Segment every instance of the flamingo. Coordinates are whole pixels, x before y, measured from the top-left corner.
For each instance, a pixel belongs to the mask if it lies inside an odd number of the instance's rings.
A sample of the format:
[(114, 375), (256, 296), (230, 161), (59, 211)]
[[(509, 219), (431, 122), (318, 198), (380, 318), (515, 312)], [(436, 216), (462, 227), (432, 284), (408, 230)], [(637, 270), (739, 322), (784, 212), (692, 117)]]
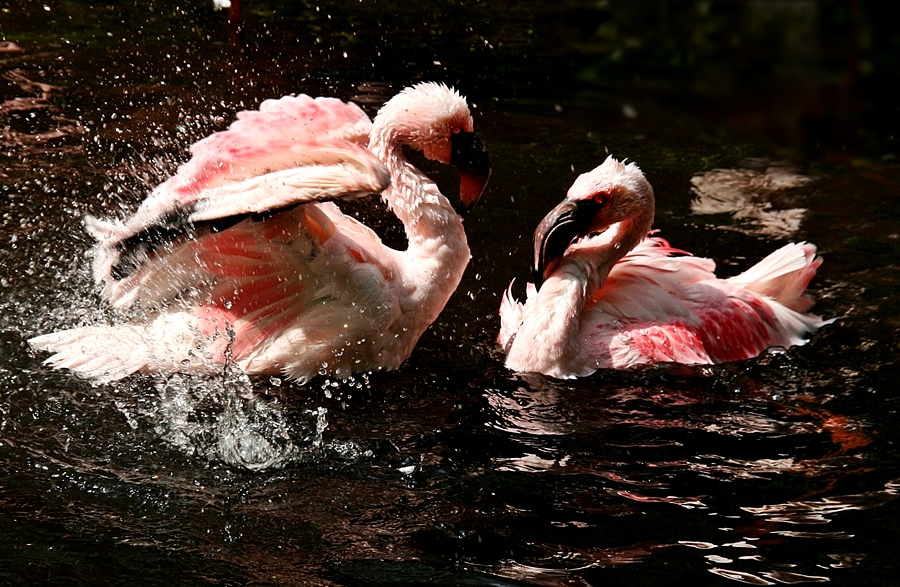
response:
[(500, 309), (501, 326), (498, 341), (506, 355), (505, 365), (514, 371), (539, 373), (558, 378), (586, 377), (599, 369), (622, 369), (654, 363), (711, 364), (752, 358), (768, 348), (798, 346), (827, 321), (804, 313), (813, 302), (803, 294), (821, 262), (812, 243), (787, 244), (742, 274), (726, 279), (716, 278), (713, 260), (690, 256), (671, 247), (664, 239), (648, 235), (654, 216), (654, 191), (638, 166), (608, 157), (599, 167), (576, 178), (565, 199), (542, 220), (534, 234), (534, 284), (528, 283), (525, 304), (514, 300), (511, 283), (503, 296)]
[[(92, 250), (94, 278), (111, 307), (139, 316), (119, 323), (91, 325), (38, 336), (29, 340), (34, 349), (53, 353), (45, 362), (103, 384), (135, 373), (162, 374), (177, 372), (213, 373), (232, 363), (249, 375), (284, 375), (303, 384), (317, 374), (346, 378), (355, 373), (399, 368), (427, 327), (435, 320), (459, 283), (471, 256), (461, 218), (480, 198), (490, 176), (490, 163), (464, 98), (443, 84), (421, 83), (396, 94), (371, 121), (357, 105), (330, 98), (299, 95), (264, 101), (257, 111), (242, 111), (227, 130), (215, 133), (191, 146), (192, 158), (154, 190), (126, 222), (85, 218), (86, 229), (97, 241)], [(359, 198), (377, 192), (405, 227), (409, 247), (402, 251), (386, 247), (371, 229), (341, 212), (332, 200)], [(404, 147), (422, 151), (430, 159), (456, 166), (460, 172), (460, 205), (455, 209), (432, 181), (406, 158)]]

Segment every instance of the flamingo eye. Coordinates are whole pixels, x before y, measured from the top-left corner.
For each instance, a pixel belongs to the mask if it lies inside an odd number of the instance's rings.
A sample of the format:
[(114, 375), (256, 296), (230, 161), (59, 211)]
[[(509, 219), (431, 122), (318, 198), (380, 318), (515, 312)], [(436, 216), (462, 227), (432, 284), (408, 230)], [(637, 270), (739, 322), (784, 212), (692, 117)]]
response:
[(451, 133), (454, 135), (458, 135), (462, 130), (460, 127), (456, 126), (451, 129)]

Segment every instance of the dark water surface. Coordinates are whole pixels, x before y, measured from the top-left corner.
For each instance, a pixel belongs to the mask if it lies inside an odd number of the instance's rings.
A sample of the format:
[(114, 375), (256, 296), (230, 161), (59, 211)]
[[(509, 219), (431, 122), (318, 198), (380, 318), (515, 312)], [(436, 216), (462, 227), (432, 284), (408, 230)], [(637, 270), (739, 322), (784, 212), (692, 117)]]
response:
[[(900, 338), (900, 183), (897, 159), (900, 8), (873, 2), (423, 2), (261, 2), (245, 0), (242, 31), (229, 30), (226, 12), (213, 12), (207, 3), (15, 1), (0, 7), (0, 585), (675, 585), (786, 584), (895, 585), (898, 578)], [(186, 157), (186, 147), (267, 98), (300, 92), (353, 99), (371, 112), (402, 87), (418, 80), (445, 81), (467, 95), (496, 170), (482, 204), (465, 220), (474, 256), (461, 287), (402, 369), (339, 383), (320, 379), (302, 388), (280, 379), (139, 377), (100, 387), (43, 367), (23, 341), (32, 335), (110, 317), (90, 282), (82, 215), (123, 216)], [(755, 360), (709, 368), (667, 366), (566, 381), (508, 373), (495, 343), (500, 295), (512, 277), (527, 278), (531, 231), (577, 175), (599, 164), (608, 152), (639, 162), (657, 191), (657, 226), (675, 246), (716, 259), (722, 274), (734, 274), (790, 239), (817, 243), (826, 261), (811, 288), (819, 315), (837, 318), (804, 347), (772, 351)], [(358, 210), (391, 239), (398, 230), (374, 202)], [(434, 176), (452, 192), (454, 175), (437, 168)]]

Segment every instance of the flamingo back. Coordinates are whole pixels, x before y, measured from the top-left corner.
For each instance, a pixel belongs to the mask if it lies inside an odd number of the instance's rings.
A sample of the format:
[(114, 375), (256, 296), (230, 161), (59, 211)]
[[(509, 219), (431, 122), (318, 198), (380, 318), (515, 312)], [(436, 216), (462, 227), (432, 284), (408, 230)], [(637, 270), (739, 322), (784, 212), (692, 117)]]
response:
[[(772, 346), (788, 347), (806, 342), (805, 336), (824, 324), (818, 317), (805, 315), (744, 284), (764, 284), (770, 291), (797, 291), (793, 284), (800, 280), (808, 280), (821, 260), (813, 258), (801, 265), (785, 259), (787, 252), (804, 259), (808, 249), (801, 246), (775, 252), (735, 280), (719, 280), (713, 273), (715, 266), (712, 260), (688, 256), (671, 256), (677, 252), (662, 239), (649, 237), (613, 268), (604, 287), (597, 291), (585, 312), (581, 332), (585, 341), (586, 353), (595, 359), (596, 368), (620, 368), (662, 362), (676, 362), (684, 364), (705, 364), (742, 360), (753, 357)], [(789, 282), (788, 286), (778, 287), (779, 280)]]

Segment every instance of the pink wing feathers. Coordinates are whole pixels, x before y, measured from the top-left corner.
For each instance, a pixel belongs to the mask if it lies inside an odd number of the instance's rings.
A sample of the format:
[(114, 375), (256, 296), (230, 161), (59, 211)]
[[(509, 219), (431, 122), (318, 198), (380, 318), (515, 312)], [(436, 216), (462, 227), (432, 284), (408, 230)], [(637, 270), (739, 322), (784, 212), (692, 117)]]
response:
[(642, 363), (675, 362), (686, 364), (701, 364), (743, 360), (757, 355), (770, 346), (790, 346), (803, 343), (807, 334), (824, 324), (818, 317), (801, 314), (797, 308), (806, 308), (802, 292), (822, 260), (815, 257), (815, 247), (805, 243), (784, 246), (743, 273), (727, 280), (715, 278), (713, 260), (689, 256), (671, 257), (677, 251), (661, 238), (648, 238), (614, 266), (605, 285), (585, 311), (582, 334), (600, 368), (618, 368)]
[(320, 157), (329, 157), (320, 151), (323, 144), (343, 147), (377, 168), (383, 167), (378, 160), (365, 149), (359, 150), (353, 148), (367, 145), (371, 122), (364, 112), (355, 105), (332, 98), (312, 98), (306, 95), (264, 101), (258, 110), (238, 112), (236, 120), (227, 130), (215, 133), (197, 142), (190, 149), (192, 159), (181, 166), (174, 176), (157, 188), (139, 209), (138, 214), (145, 210), (148, 214), (160, 209), (166, 210), (172, 207), (175, 201), (185, 205), (203, 197), (204, 191), (230, 183), (237, 182), (276, 171), (307, 165), (317, 149)]
[[(186, 247), (205, 273), (205, 278), (211, 285), (200, 304), (192, 310), (198, 318), (200, 331), (208, 340), (229, 330), (241, 334), (232, 342), (231, 357), (252, 374), (254, 361), (267, 366), (279, 361), (283, 367), (302, 359), (311, 365), (307, 370), (330, 359), (332, 364), (341, 359), (332, 352), (331, 343), (342, 336), (357, 345), (364, 335), (357, 336), (354, 331), (370, 332), (374, 324), (389, 323), (399, 311), (393, 278), (396, 259), (383, 250), (377, 235), (352, 219), (343, 216), (332, 203), (305, 206), (283, 212), (262, 222), (248, 219), (226, 231), (189, 243)], [(323, 357), (315, 355), (316, 343), (327, 342)], [(282, 345), (280, 339), (287, 335), (295, 344)], [(358, 230), (349, 231), (342, 226), (354, 222)], [(286, 353), (284, 357), (273, 356), (274, 348)], [(295, 353), (296, 345), (307, 350), (302, 354)], [(377, 250), (381, 254), (376, 258), (370, 253)]]
[[(349, 217), (343, 216), (333, 203), (311, 203), (258, 220), (249, 217), (224, 231), (181, 243), (159, 263), (147, 263), (136, 278), (145, 282), (138, 290), (142, 302), (162, 302), (181, 295), (192, 302), (168, 306), (169, 310), (150, 314), (149, 323), (90, 326), (43, 335), (30, 340), (34, 348), (53, 352), (47, 363), (70, 369), (103, 383), (139, 371), (206, 371), (210, 365), (233, 359), (247, 374), (271, 374), (286, 373), (303, 382), (325, 366), (336, 375), (346, 376), (360, 369), (395, 368), (406, 356), (385, 348), (393, 341), (393, 336), (372, 336), (397, 320), (402, 311), (397, 302), (404, 285), (395, 280), (398, 258), (381, 244), (376, 234)], [(334, 352), (334, 341), (347, 341), (347, 352)]]
[(770, 297), (785, 306), (797, 312), (804, 312), (810, 308), (813, 302), (804, 292), (823, 261), (816, 256), (817, 247), (807, 242), (788, 244), (772, 253), (756, 265), (739, 275), (729, 278), (728, 282)]
[[(331, 98), (314, 98), (303, 95), (264, 101), (258, 111), (240, 112), (231, 126), (198, 142), (191, 147), (192, 158), (178, 169), (174, 176), (156, 188), (126, 223), (86, 218), (87, 230), (98, 240), (93, 250), (95, 282), (104, 284), (103, 296), (118, 308), (128, 307), (140, 296), (147, 300), (161, 297), (151, 283), (147, 292), (138, 291), (148, 284), (148, 275), (165, 269), (144, 267), (153, 252), (146, 243), (155, 239), (165, 241), (178, 240), (183, 227), (199, 223), (208, 223), (255, 213), (271, 213), (301, 203), (355, 197), (383, 191), (390, 183), (389, 170), (365, 146), (371, 126), (370, 119), (355, 105)], [(168, 275), (166, 280), (158, 280), (160, 288), (175, 289), (191, 276)], [(122, 269), (122, 255), (131, 255), (128, 271)]]

